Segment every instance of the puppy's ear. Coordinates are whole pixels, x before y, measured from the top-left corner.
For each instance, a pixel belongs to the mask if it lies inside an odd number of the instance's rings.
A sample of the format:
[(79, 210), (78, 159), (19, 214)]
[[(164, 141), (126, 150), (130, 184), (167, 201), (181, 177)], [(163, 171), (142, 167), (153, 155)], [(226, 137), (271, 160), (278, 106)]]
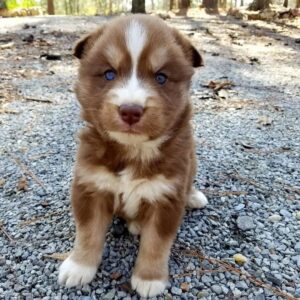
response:
[(202, 57), (198, 51), (191, 43), (189, 39), (182, 34), (176, 29), (173, 29), (173, 34), (175, 38), (176, 43), (181, 47), (185, 55), (191, 63), (194, 68), (204, 66), (203, 58)]
[(73, 55), (79, 59), (82, 59), (86, 54), (92, 47), (98, 38), (102, 35), (104, 28), (104, 26), (85, 36), (79, 40), (75, 46), (74, 50)]

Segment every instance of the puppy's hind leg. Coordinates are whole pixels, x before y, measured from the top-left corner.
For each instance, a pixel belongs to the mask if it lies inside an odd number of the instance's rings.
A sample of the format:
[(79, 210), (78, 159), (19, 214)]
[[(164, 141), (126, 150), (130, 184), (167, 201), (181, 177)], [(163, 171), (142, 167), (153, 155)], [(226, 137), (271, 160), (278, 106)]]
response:
[(187, 206), (190, 208), (204, 208), (208, 203), (208, 201), (206, 197), (202, 192), (197, 190), (193, 187), (187, 203)]

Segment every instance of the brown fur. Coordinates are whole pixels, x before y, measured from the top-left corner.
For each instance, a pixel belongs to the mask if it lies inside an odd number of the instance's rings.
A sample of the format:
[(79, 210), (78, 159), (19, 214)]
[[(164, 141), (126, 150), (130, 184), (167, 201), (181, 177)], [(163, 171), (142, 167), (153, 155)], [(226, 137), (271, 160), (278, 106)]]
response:
[[(134, 272), (136, 276), (149, 280), (167, 279), (168, 273), (167, 263), (171, 246), (182, 218), (195, 173), (195, 160), (194, 145), (190, 123), (191, 109), (188, 94), (189, 86), (194, 67), (202, 65), (202, 58), (188, 40), (177, 31), (168, 27), (160, 19), (144, 16), (119, 18), (99, 29), (79, 42), (75, 49), (75, 56), (81, 59), (79, 78), (76, 88), (76, 92), (82, 107), (82, 115), (87, 124), (86, 128), (81, 132), (73, 188), (72, 201), (76, 224), (76, 243), (72, 257), (77, 261), (89, 264), (97, 264), (101, 261), (98, 254), (102, 251), (106, 229), (113, 216), (113, 212), (116, 199), (110, 191), (99, 190), (93, 185), (80, 182), (79, 171), (83, 168), (94, 170), (100, 166), (112, 174), (118, 175), (121, 171), (131, 168), (134, 179), (150, 179), (160, 174), (174, 183), (174, 192), (163, 196), (152, 204), (143, 199), (135, 217), (128, 217), (124, 211), (122, 203), (115, 209), (115, 213), (130, 221), (138, 222), (141, 227), (141, 245)], [(151, 141), (165, 135), (166, 139), (158, 146), (160, 152), (149, 159), (143, 159), (143, 153), (132, 155), (138, 146), (121, 144), (109, 137), (108, 131), (122, 131), (124, 126), (118, 114), (118, 107), (107, 101), (113, 97), (110, 93), (116, 84), (131, 72), (131, 57), (124, 40), (124, 29), (133, 18), (142, 23), (150, 33), (145, 47), (140, 57), (138, 67), (138, 75), (153, 93), (145, 107), (143, 118), (133, 128), (133, 134), (145, 134)], [(159, 86), (152, 78), (158, 70), (168, 75), (168, 82), (163, 86)], [(118, 72), (118, 80), (111, 82), (105, 81), (103, 74), (106, 70), (113, 68)], [(109, 52), (114, 54), (113, 60)], [(122, 194), (117, 196), (122, 200)]]

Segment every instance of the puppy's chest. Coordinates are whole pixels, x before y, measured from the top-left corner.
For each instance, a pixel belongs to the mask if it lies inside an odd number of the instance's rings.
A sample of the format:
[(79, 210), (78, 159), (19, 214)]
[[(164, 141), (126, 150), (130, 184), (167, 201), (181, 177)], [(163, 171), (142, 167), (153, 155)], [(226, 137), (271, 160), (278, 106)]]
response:
[(128, 218), (135, 218), (142, 201), (153, 203), (163, 200), (164, 196), (174, 193), (175, 189), (175, 183), (173, 179), (167, 178), (162, 174), (157, 174), (150, 177), (144, 177), (136, 178), (134, 175), (134, 170), (130, 168), (124, 169), (123, 171), (116, 173), (111, 172), (105, 167), (90, 168), (77, 168), (76, 173), (80, 183), (88, 184), (92, 184), (94, 188), (100, 191), (108, 191), (114, 193), (114, 210), (116, 211), (120, 209)]

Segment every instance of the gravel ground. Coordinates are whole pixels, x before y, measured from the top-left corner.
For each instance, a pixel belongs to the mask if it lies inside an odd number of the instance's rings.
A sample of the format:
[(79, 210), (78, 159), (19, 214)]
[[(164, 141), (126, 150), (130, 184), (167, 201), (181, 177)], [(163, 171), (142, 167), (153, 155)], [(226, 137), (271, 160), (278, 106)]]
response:
[[(300, 296), (300, 197), (299, 154), (300, 68), (299, 43), (295, 42), (299, 31), (291, 27), (259, 22), (247, 23), (221, 17), (202, 16), (189, 19), (172, 19), (167, 21), (187, 33), (202, 50), (207, 65), (194, 76), (192, 96), (195, 106), (194, 122), (199, 168), (194, 184), (206, 193), (210, 202), (206, 209), (187, 212), (172, 251), (170, 262), (170, 287), (159, 299), (295, 299)], [(76, 17), (36, 17), (38, 18), (0, 19), (0, 44), (15, 42), (11, 48), (0, 50), (0, 99), (2, 106), (0, 117), (0, 197), (1, 201), (0, 212), (1, 229), (0, 242), (0, 299), (139, 299), (130, 289), (128, 283), (138, 248), (138, 239), (129, 235), (121, 220), (115, 220), (107, 235), (107, 242), (101, 267), (92, 283), (80, 289), (67, 289), (59, 287), (57, 283), (59, 260), (56, 254), (69, 252), (74, 240), (74, 223), (70, 213), (69, 189), (76, 146), (76, 132), (82, 125), (79, 118), (79, 108), (72, 89), (76, 76), (77, 62), (69, 55), (74, 42), (83, 32), (106, 20), (101, 17), (90, 18)], [(218, 90), (218, 82), (227, 80), (234, 84), (231, 88)], [(233, 256), (239, 253), (247, 257), (247, 263), (238, 265)], [(58, 52), (60, 60), (48, 60), (40, 55)], [(207, 86), (210, 80), (215, 81), (216, 91)]]

